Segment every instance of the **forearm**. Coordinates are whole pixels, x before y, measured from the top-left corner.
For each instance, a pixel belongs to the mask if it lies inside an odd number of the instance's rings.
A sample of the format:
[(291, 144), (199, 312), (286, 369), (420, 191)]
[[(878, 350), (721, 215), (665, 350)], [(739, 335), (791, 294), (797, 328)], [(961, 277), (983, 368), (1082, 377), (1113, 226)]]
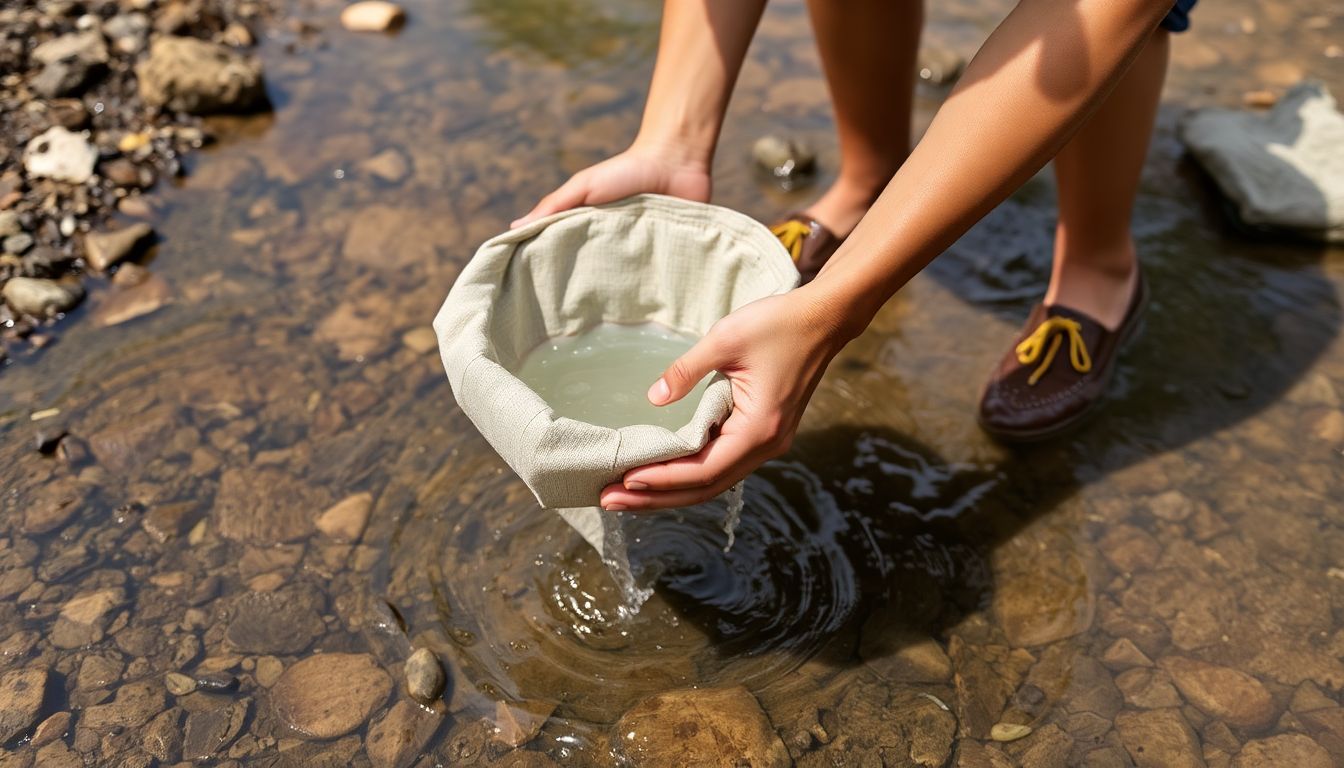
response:
[(665, 0), (658, 52), (648, 98), (636, 144), (678, 156), (670, 159), (710, 164), (731, 93), (765, 4), (764, 0)]
[(903, 167), (809, 289), (819, 302), (842, 323), (842, 336), (859, 334), (886, 300), (978, 220), (1036, 172), (1058, 151), (1114, 84), (1154, 30), (1170, 0), (1023, 0), (985, 43)]

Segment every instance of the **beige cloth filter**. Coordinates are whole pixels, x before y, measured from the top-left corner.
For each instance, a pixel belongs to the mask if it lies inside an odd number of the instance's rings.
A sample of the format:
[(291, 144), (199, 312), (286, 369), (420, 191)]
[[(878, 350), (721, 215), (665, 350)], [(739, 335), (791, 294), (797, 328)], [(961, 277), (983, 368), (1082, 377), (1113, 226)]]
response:
[(556, 416), (546, 402), (512, 373), (528, 353), (549, 338), (580, 333), (602, 323), (656, 323), (699, 338), (715, 321), (746, 303), (794, 288), (799, 277), (787, 253), (765, 226), (741, 214), (724, 208), (656, 195), (640, 195), (616, 203), (561, 212), (496, 236), (483, 244), (461, 273), (434, 321), (442, 360), (459, 407), (546, 508), (556, 509), (601, 553), (604, 539), (602, 514), (595, 507), (601, 489), (634, 467), (696, 453), (706, 444), (710, 432), (732, 409), (730, 382), (717, 374), (704, 392), (690, 422), (675, 431), (650, 425), (608, 428)]

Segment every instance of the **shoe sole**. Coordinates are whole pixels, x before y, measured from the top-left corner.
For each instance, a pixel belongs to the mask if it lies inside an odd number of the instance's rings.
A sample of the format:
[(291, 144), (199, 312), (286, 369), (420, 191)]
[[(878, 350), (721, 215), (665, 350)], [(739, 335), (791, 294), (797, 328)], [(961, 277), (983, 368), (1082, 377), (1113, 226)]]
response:
[(981, 429), (994, 438), (1003, 442), (1020, 443), (1043, 442), (1060, 436), (1071, 431), (1095, 415), (1105, 403), (1105, 390), (1109, 390), (1119, 358), (1146, 327), (1146, 315), (1149, 298), (1145, 296), (1141, 301), (1137, 316), (1126, 330), (1117, 347), (1112, 367), (1107, 375), (1104, 394), (1073, 416), (1063, 421), (1036, 430), (1007, 430), (989, 427), (977, 413), (977, 422)]

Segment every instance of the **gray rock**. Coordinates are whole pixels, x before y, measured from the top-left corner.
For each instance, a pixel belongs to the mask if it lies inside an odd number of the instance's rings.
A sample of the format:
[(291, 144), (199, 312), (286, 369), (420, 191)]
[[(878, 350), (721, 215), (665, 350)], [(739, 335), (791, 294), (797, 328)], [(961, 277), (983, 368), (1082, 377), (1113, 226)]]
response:
[(247, 593), (238, 599), (224, 636), (230, 645), (239, 651), (257, 654), (287, 655), (302, 652), (326, 629), (310, 595), (294, 590), (283, 590), (269, 593)]
[(0, 679), (0, 744), (11, 742), (35, 726), (38, 720), (49, 673), (45, 668), (30, 668), (6, 673)]
[(255, 59), (241, 55), (224, 46), (192, 38), (160, 36), (151, 41), (149, 53), (135, 68), (141, 96), (147, 105), (166, 110), (200, 114), (253, 111), (267, 106), (261, 64)]
[(391, 678), (378, 666), (372, 656), (365, 654), (325, 653), (303, 659), (286, 669), (272, 690), (271, 704), (279, 720), (300, 734), (314, 739), (332, 739), (350, 732), (361, 726), (386, 700), (392, 689)]
[(375, 768), (399, 768), (413, 764), (418, 759), (438, 728), (443, 718), (439, 712), (429, 710), (408, 701), (403, 700), (397, 702), (382, 719), (370, 726), (365, 746), (367, 755)]
[(193, 761), (204, 761), (227, 748), (238, 735), (247, 717), (251, 699), (244, 699), (214, 709), (191, 712), (187, 717), (184, 736), (182, 742), (182, 759)]
[(965, 66), (965, 59), (957, 52), (945, 47), (931, 45), (919, 48), (916, 67), (918, 76), (922, 79), (935, 85), (945, 85), (954, 82), (961, 74)]
[(84, 298), (84, 290), (78, 282), (57, 281), (39, 278), (15, 277), (8, 280), (0, 290), (7, 304), (17, 312), (38, 317), (44, 317), (67, 311), (77, 305)]
[(446, 679), (442, 666), (433, 652), (425, 648), (419, 648), (407, 660), (404, 668), (408, 691), (412, 697), (424, 704), (429, 704), (438, 698), (444, 691)]
[(118, 588), (110, 588), (77, 596), (66, 602), (58, 615), (50, 636), (51, 641), (56, 647), (70, 649), (102, 641), (112, 611), (120, 606), (125, 600), (124, 592)]
[(43, 65), (43, 69), (31, 82), (33, 89), (42, 96), (49, 99), (78, 93), (104, 71), (109, 60), (107, 48), (100, 33), (94, 29), (60, 36), (37, 46), (30, 57)]
[(150, 29), (150, 20), (144, 13), (133, 12), (116, 16), (106, 22), (103, 27), (104, 34), (112, 41), (114, 48), (124, 54), (134, 54), (142, 50), (147, 42)]
[(87, 133), (74, 133), (61, 126), (54, 126), (28, 142), (23, 157), (24, 166), (30, 175), (83, 185), (92, 175), (98, 158), (98, 150), (88, 141)]
[(1344, 241), (1344, 116), (1338, 110), (1334, 98), (1322, 84), (1308, 82), (1296, 86), (1266, 114), (1236, 110), (1200, 109), (1186, 115), (1179, 125), (1180, 138), (1235, 206), (1241, 221), (1252, 227), (1286, 231), (1301, 236), (1335, 242)]
[(6, 237), (18, 234), (23, 231), (19, 217), (17, 212), (10, 210), (0, 211), (0, 237)]
[(136, 255), (152, 241), (154, 234), (152, 227), (144, 223), (136, 223), (124, 228), (98, 233), (90, 233), (84, 237), (85, 259), (94, 270), (103, 271), (123, 261)]
[(27, 252), (34, 244), (34, 240), (32, 236), (23, 232), (3, 238), (3, 249), (5, 253), (16, 255), (21, 255)]
[(807, 174), (814, 170), (816, 157), (814, 150), (804, 142), (772, 135), (766, 135), (757, 140), (752, 146), (752, 155), (758, 166), (778, 179), (790, 179)]

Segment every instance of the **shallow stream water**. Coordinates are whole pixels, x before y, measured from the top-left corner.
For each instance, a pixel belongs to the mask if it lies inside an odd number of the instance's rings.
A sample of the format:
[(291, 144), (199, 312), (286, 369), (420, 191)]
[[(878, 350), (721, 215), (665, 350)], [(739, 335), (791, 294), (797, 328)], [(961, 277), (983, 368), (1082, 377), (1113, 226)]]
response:
[[(20, 766), (60, 752), (99, 766), (133, 759), (238, 761), (248, 765), (602, 765), (689, 737), (674, 714), (622, 730), (617, 722), (649, 696), (692, 688), (749, 692), (735, 719), (761, 717), (798, 765), (1230, 765), (1344, 763), (1344, 344), (1340, 334), (1344, 252), (1239, 233), (1174, 138), (1174, 122), (1188, 106), (1240, 104), (1241, 93), (1314, 75), (1344, 94), (1340, 59), (1324, 54), (1344, 30), (1337, 3), (1207, 3), (1196, 10), (1194, 32), (1175, 41), (1171, 77), (1134, 222), (1153, 298), (1145, 333), (1123, 359), (1106, 409), (1076, 435), (1031, 449), (1004, 449), (980, 434), (972, 418), (980, 384), (1047, 283), (1055, 190), (1042, 173), (915, 280), (830, 367), (791, 452), (747, 479), (735, 544), (725, 553), (724, 503), (631, 519), (626, 530), (633, 568), (657, 583), (648, 604), (628, 621), (602, 562), (556, 515), (541, 510), (455, 406), (426, 327), (471, 252), (571, 172), (622, 148), (635, 132), (654, 45), (658, 7), (649, 2), (407, 1), (409, 23), (397, 37), (348, 35), (335, 24), (339, 6), (323, 0), (301, 10), (318, 32), (279, 32), (264, 44), (275, 115), (210, 123), (220, 142), (191, 159), (189, 176), (153, 194), (162, 241), (147, 266), (172, 292), (168, 306), (125, 324), (103, 325), (131, 289), (99, 285), (50, 348), (12, 360), (0, 377), (0, 684), (45, 671), (39, 717), (60, 733), (39, 747), (28, 728), (7, 745)], [(735, 96), (716, 165), (716, 201), (766, 219), (804, 204), (820, 186), (784, 193), (753, 173), (748, 147), (763, 132), (796, 133), (820, 147), (821, 185), (837, 167), (826, 94), (801, 2), (771, 4)], [(954, 2), (932, 5), (928, 39), (969, 55), (1007, 5)], [(408, 703), (400, 667), (412, 647), (430, 647), (446, 664), (450, 686), (433, 712)], [(291, 730), (295, 702), (362, 714), (326, 741)], [(309, 659), (366, 653), (386, 677), (314, 673)], [(231, 691), (169, 695), (164, 672), (237, 679)], [(63, 456), (37, 453), (35, 435), (58, 424), (73, 435)], [(921, 87), (917, 123), (924, 126), (943, 91)]]

